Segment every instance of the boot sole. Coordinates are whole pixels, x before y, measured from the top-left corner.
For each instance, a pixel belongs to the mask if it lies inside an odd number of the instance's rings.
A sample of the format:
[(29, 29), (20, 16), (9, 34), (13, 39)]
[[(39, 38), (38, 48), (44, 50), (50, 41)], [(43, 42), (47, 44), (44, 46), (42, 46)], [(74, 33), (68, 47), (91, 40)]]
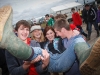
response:
[(92, 48), (91, 52), (88, 58), (84, 61), (80, 67), (80, 72), (81, 70), (82, 75), (91, 75), (95, 72), (96, 72), (98, 68), (99, 70), (100, 62), (100, 37), (94, 44)]
[(4, 27), (7, 20), (10, 15), (10, 14), (12, 10), (13, 9), (9, 6), (5, 6), (1, 8), (0, 9), (0, 42), (1, 42), (3, 34)]

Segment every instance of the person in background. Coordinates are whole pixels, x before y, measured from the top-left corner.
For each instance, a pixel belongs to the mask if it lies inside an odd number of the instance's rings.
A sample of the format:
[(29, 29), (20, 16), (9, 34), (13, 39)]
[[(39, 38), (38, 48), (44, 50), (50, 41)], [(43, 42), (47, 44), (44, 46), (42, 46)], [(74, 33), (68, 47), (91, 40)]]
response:
[[(17, 58), (12, 55), (7, 51), (5, 53), (7, 63), (8, 69), (11, 75), (39, 75), (40, 72), (45, 71), (43, 69), (48, 65), (48, 61), (46, 61), (50, 59), (47, 59), (45, 62), (43, 59), (43, 63), (45, 63), (45, 65), (43, 64), (40, 65), (35, 67), (35, 65), (32, 65), (35, 63), (30, 63), (30, 61), (25, 61)], [(40, 46), (36, 41), (32, 40), (29, 38), (28, 38), (30, 30), (30, 26), (28, 22), (25, 20), (21, 20), (17, 22), (16, 25), (15, 29), (17, 34), (17, 37), (20, 39), (29, 46), (38, 47)], [(38, 56), (35, 60), (39, 61), (41, 58), (44, 59), (40, 56)]]
[(68, 18), (67, 14), (64, 14), (64, 15), (67, 21), (67, 16)]
[(51, 17), (54, 21), (54, 17), (53, 14), (50, 14), (50, 19)]
[(81, 18), (82, 16), (82, 12), (79, 8), (78, 11), (79, 14)]
[(71, 10), (73, 14), (72, 15), (73, 23), (79, 30), (80, 28), (80, 33), (83, 34), (87, 39), (87, 35), (83, 30), (81, 26), (82, 24), (82, 20), (80, 16), (75, 10), (75, 8), (72, 8)]
[(56, 21), (63, 18), (64, 19), (66, 20), (69, 25), (69, 22), (67, 20), (67, 15), (65, 14), (57, 14), (55, 17), (55, 21)]
[(54, 24), (54, 19), (53, 19), (48, 15), (50, 14), (46, 14), (45, 16), (47, 23), (46, 25), (49, 26), (53, 26)]
[(87, 24), (86, 25), (86, 29), (88, 32), (88, 26), (87, 15), (87, 9), (86, 11), (85, 6), (82, 11), (82, 13), (83, 23)]
[(45, 40), (44, 37), (42, 30), (40, 25), (35, 25), (31, 27), (31, 39), (36, 41), (40, 43), (41, 42), (43, 42)]
[(88, 27), (88, 35), (87, 40), (90, 40), (91, 35), (92, 25), (93, 24), (95, 29), (97, 33), (97, 37), (99, 37), (99, 28), (97, 22), (97, 17), (96, 12), (93, 8), (92, 9), (88, 3), (87, 5), (86, 3), (85, 8), (87, 11), (87, 15)]

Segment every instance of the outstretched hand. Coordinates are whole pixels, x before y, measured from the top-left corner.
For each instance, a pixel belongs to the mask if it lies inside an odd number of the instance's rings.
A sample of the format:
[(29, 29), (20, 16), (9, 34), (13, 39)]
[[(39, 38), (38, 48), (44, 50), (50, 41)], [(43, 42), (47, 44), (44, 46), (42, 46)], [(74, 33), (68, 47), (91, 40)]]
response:
[(40, 61), (41, 59), (42, 63), (42, 68), (44, 69), (48, 66), (49, 62), (50, 55), (49, 54), (47, 51), (48, 50), (42, 50), (42, 56), (40, 55), (38, 55), (35, 59), (30, 62), (30, 64), (33, 64)]

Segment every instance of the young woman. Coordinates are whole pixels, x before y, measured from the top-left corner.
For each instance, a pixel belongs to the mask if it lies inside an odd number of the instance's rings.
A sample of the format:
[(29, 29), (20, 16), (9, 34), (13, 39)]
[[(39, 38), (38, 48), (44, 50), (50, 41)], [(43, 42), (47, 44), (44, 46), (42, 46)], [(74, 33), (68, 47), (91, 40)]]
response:
[[(44, 42), (44, 36), (40, 25), (35, 25), (31, 27), (31, 39), (36, 41), (37, 42), (41, 44), (41, 42)], [(45, 72), (41, 73), (41, 75), (50, 75), (50, 74), (46, 69)]]
[[(59, 53), (61, 53), (65, 50), (62, 44), (61, 38), (57, 38), (54, 30), (51, 26), (46, 26), (46, 29), (45, 27), (43, 34), (44, 32), (45, 42), (42, 42), (41, 45), (42, 48), (48, 50), (48, 52), (50, 52), (54, 54)], [(53, 75), (60, 75), (57, 73), (53, 73)], [(58, 47), (58, 45), (59, 45), (59, 46)]]
[[(43, 71), (42, 67), (43, 69), (42, 65), (40, 68), (39, 66), (35, 67), (32, 63), (32, 66), (28, 61), (24, 61), (13, 56), (8, 52), (6, 50), (5, 56), (6, 54), (6, 59), (8, 68), (11, 75), (42, 75), (38, 73), (40, 69), (41, 73)], [(40, 47), (39, 43), (35, 42), (37, 41), (32, 40), (29, 38), (28, 38), (30, 30), (30, 26), (28, 22), (25, 20), (21, 20), (17, 22), (16, 25), (15, 29), (18, 37), (20, 39), (25, 43), (30, 46), (36, 47)], [(40, 56), (39, 58), (36, 60), (40, 60)]]
[(31, 27), (31, 38), (32, 40), (36, 40), (38, 42), (43, 42), (44, 40), (44, 36), (40, 25), (35, 25)]
[[(49, 26), (46, 26), (43, 33), (44, 33), (45, 41), (46, 42), (43, 42), (40, 44), (42, 48), (48, 50), (48, 52), (52, 52), (54, 54), (58, 53), (62, 53), (63, 52), (65, 48), (63, 47), (62, 43), (61, 39), (62, 40), (61, 38), (57, 37), (56, 36), (55, 32), (53, 28)], [(62, 50), (62, 48), (63, 48), (63, 49)]]

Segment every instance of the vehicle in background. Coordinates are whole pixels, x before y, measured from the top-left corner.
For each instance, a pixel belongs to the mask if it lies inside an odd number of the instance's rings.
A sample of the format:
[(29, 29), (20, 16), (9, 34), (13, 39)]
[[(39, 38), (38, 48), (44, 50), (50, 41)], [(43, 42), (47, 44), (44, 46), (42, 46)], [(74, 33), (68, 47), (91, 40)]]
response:
[(82, 5), (89, 4), (93, 4), (97, 1), (93, 0), (76, 0), (76, 2), (78, 2), (82, 4)]
[(45, 18), (45, 16), (41, 16), (41, 17), (31, 19), (31, 20), (33, 23), (34, 24), (42, 24), (44, 22)]
[(51, 8), (51, 14), (55, 15), (60, 14), (65, 14), (69, 17), (67, 17), (68, 21), (72, 20), (72, 15), (71, 8), (75, 8), (76, 11), (80, 10), (78, 9), (83, 10), (83, 5), (80, 3), (76, 2), (72, 2), (70, 3), (69, 3), (62, 5)]

